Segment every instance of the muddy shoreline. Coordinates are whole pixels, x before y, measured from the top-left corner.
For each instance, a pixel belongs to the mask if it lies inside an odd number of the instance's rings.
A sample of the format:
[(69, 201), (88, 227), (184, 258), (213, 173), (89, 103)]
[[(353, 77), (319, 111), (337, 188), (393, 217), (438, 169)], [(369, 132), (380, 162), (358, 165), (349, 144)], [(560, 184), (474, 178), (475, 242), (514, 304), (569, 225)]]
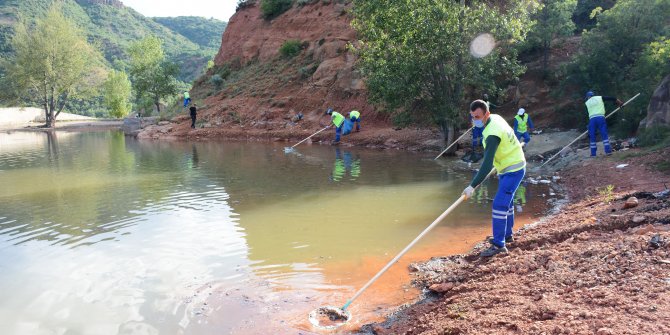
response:
[[(670, 195), (663, 182), (670, 179), (667, 171), (659, 171), (655, 166), (670, 154), (670, 149), (666, 148), (659, 151), (647, 153), (640, 149), (616, 153), (610, 157), (576, 159), (570, 156), (584, 154), (578, 150), (562, 159), (559, 184), (564, 188), (570, 201), (558, 207), (558, 211), (520, 230), (509, 254), (496, 256), (492, 259), (480, 259), (477, 255), (486, 246), (483, 242), (466, 254), (435, 258), (409, 267), (413, 274), (413, 285), (426, 291), (426, 299), (396, 311), (384, 322), (366, 325), (359, 332), (363, 334), (661, 334), (670, 333), (670, 213)], [(624, 205), (632, 197), (637, 198), (637, 206)]]

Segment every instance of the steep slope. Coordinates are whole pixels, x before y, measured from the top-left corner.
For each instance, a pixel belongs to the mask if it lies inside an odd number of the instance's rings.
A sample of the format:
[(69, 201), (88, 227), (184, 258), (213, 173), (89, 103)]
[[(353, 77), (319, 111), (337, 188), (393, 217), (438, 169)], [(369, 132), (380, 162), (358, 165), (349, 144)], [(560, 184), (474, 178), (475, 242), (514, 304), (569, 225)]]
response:
[[(356, 43), (356, 32), (350, 27), (349, 4), (342, 1), (320, 1), (302, 5), (297, 5), (272, 20), (264, 19), (257, 4), (249, 3), (238, 10), (231, 19), (223, 35), (220, 50), (215, 59), (216, 66), (196, 81), (191, 95), (200, 106), (199, 119), (195, 130), (191, 130), (185, 114), (174, 119), (175, 124), (147, 128), (139, 137), (144, 138), (212, 138), (301, 139), (328, 125), (331, 121), (324, 113), (329, 106), (345, 114), (354, 109), (362, 111), (363, 131), (346, 136), (346, 144), (410, 148), (439, 147), (440, 136), (430, 129), (404, 129), (395, 131), (384, 115), (379, 115), (368, 102), (364, 82), (354, 68), (356, 57), (347, 49), (347, 43)], [(283, 56), (280, 49), (288, 40), (299, 45), (296, 56)], [(314, 141), (326, 141), (332, 138), (331, 130), (313, 137)]]

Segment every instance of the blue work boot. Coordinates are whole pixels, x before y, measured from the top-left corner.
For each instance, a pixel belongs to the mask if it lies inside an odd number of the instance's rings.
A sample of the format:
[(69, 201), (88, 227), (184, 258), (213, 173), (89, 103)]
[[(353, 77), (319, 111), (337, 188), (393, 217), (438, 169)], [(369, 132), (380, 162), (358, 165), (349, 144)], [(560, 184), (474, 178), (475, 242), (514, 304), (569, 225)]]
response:
[(497, 254), (502, 253), (508, 253), (508, 249), (504, 246), (503, 247), (499, 247), (493, 244), (488, 248), (480, 253), (480, 257), (491, 257)]

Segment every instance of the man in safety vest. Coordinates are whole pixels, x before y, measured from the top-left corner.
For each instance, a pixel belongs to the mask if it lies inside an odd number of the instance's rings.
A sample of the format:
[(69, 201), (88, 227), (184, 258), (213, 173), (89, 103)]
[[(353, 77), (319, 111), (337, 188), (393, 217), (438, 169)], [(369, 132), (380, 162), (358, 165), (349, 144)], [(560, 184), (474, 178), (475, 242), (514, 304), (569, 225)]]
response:
[(515, 135), (514, 131), (500, 115), (490, 113), (488, 104), (482, 100), (474, 100), (470, 106), (470, 113), (473, 118), (476, 127), (483, 128), (484, 146), (484, 158), (479, 171), (470, 184), (463, 192), (465, 199), (471, 198), (475, 188), (484, 180), (493, 167), (496, 168), (499, 178), (499, 185), (492, 206), (492, 226), (493, 238), (489, 241), (492, 245), (480, 254), (481, 257), (488, 257), (507, 252), (506, 243), (513, 242), (514, 209), (513, 205), (514, 195), (525, 174), (526, 162), (521, 144)]
[(585, 97), (586, 101), (585, 104), (587, 108), (589, 116), (588, 133), (589, 133), (591, 157), (595, 157), (597, 152), (596, 129), (600, 132), (601, 137), (603, 141), (604, 150), (607, 155), (611, 155), (611, 148), (609, 140), (605, 115), (605, 110), (604, 101), (614, 101), (619, 107), (624, 103), (615, 97), (595, 96), (592, 91), (588, 91)]
[(339, 144), (341, 135), (342, 133), (342, 127), (344, 123), (345, 119), (345, 117), (341, 114), (335, 111), (334, 112), (332, 108), (329, 108), (326, 113), (327, 115), (331, 115), (332, 122), (333, 124), (336, 128), (336, 137), (332, 144), (337, 145), (335, 144)]
[(360, 112), (355, 110), (353, 110), (349, 113), (349, 117), (350, 121), (356, 124), (356, 130), (357, 132), (360, 131)]
[(527, 145), (530, 141), (530, 137), (528, 129), (533, 130), (534, 126), (527, 113), (526, 113), (524, 108), (520, 108), (517, 113), (514, 119), (513, 128), (516, 136), (520, 142), (522, 137)]
[(190, 96), (188, 91), (184, 92), (184, 102), (183, 106), (184, 108), (188, 106), (190, 104), (191, 100)]

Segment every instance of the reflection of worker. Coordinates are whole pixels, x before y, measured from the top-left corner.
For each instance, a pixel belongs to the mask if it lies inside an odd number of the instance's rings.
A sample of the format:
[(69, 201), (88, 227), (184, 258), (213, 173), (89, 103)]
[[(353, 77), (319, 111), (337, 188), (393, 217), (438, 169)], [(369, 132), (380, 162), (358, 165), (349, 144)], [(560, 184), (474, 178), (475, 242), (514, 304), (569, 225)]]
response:
[(622, 106), (623, 102), (615, 97), (599, 96), (595, 96), (593, 91), (588, 91), (585, 97), (586, 101), (585, 104), (587, 108), (589, 117), (588, 131), (590, 140), (590, 145), (591, 157), (595, 157), (597, 152), (596, 131), (599, 131), (602, 139), (606, 155), (611, 155), (611, 148), (609, 140), (605, 115), (605, 110), (604, 101), (614, 101), (618, 106)]
[(516, 211), (518, 212), (522, 212), (523, 210), (523, 206), (525, 206), (527, 202), (527, 197), (526, 193), (527, 189), (526, 190), (525, 182), (521, 183), (523, 184), (520, 184), (516, 192), (514, 197), (514, 201), (516, 205)]
[[(479, 204), (487, 203), (489, 199), (488, 184), (487, 182), (483, 182), (475, 191), (473, 196), (473, 200), (474, 200)], [(473, 170), (472, 175), (473, 179), (476, 176), (477, 170)]]
[(331, 119), (333, 124), (336, 128), (336, 137), (332, 144), (336, 145), (340, 143), (340, 139), (342, 132), (342, 127), (344, 123), (345, 119), (345, 117), (341, 114), (335, 111), (331, 108), (328, 108), (328, 109), (326, 113), (327, 115), (331, 115)]
[(197, 168), (199, 163), (199, 161), (197, 149), (195, 144), (192, 144), (192, 155), (190, 161), (190, 168)]
[(333, 168), (333, 171), (330, 179), (333, 181), (340, 181), (348, 172), (352, 180), (357, 179), (360, 175), (360, 159), (354, 159), (350, 151), (344, 151), (343, 155), (340, 148), (336, 148), (336, 157)]
[(530, 140), (529, 128), (531, 132), (534, 128), (534, 126), (529, 116), (526, 112), (524, 108), (520, 108), (517, 113), (514, 119), (513, 128), (515, 132), (516, 137), (521, 141), (522, 137), (525, 143), (528, 144)]
[(490, 113), (488, 104), (481, 100), (474, 100), (469, 107), (476, 126), (484, 128), (483, 134), (484, 138), (484, 159), (479, 171), (470, 184), (463, 192), (465, 198), (471, 198), (474, 192), (474, 188), (481, 184), (495, 165), (499, 179), (498, 189), (494, 198), (492, 208), (492, 227), (493, 237), (490, 241), (491, 247), (480, 254), (481, 257), (490, 257), (500, 253), (504, 253), (508, 251), (505, 245), (513, 240), (512, 233), (514, 222), (514, 216), (513, 197), (525, 174), (526, 162), (521, 144), (514, 135), (514, 131), (500, 115)]
[(351, 122), (356, 124), (356, 130), (357, 132), (360, 131), (360, 112), (355, 110), (352, 110), (349, 114), (349, 118)]

